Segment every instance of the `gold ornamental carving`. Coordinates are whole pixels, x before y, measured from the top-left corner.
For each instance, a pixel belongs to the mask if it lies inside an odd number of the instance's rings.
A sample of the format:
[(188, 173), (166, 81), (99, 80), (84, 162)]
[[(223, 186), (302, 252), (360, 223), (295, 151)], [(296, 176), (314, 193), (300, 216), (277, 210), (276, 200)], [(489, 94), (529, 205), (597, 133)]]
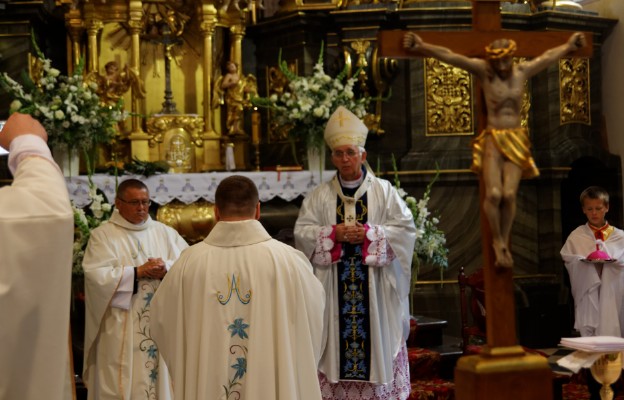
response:
[(561, 59), (559, 63), (560, 97), (560, 124), (574, 123), (591, 124), (590, 101), (590, 67), (588, 59), (578, 58), (572, 59)]
[(299, 11), (314, 10), (331, 10), (336, 9), (342, 6), (347, 3), (346, 0), (284, 0), (280, 2), (279, 7), (280, 12), (286, 13), (287, 12)]
[(464, 70), (449, 65), (433, 58), (425, 58), (424, 62), (425, 90), (426, 136), (472, 135), (474, 131), (474, 120), (472, 112), (473, 107), (472, 86), (472, 76)]
[(177, 173), (197, 172), (201, 169), (200, 165), (203, 157), (203, 141), (202, 137), (203, 125), (203, 119), (195, 115), (161, 115), (147, 119), (147, 130), (149, 137), (149, 145), (154, 151), (150, 153), (150, 161), (165, 160), (170, 167), (170, 172)]
[(227, 135), (232, 136), (247, 136), (243, 129), (244, 110), (252, 108), (251, 99), (257, 96), (257, 80), (255, 76), (251, 74), (243, 75), (239, 73), (239, 68), (237, 63), (233, 61), (228, 61), (226, 73), (222, 76), (218, 77), (214, 85), (213, 102), (213, 108), (217, 108), (221, 105), (225, 104), (227, 113), (226, 122), (226, 127)]
[[(281, 96), (284, 92), (288, 92), (290, 90), (288, 86), (289, 82), (287, 78), (280, 69), (279, 66), (272, 66), (266, 68), (266, 80), (269, 96)], [(271, 110), (269, 110), (268, 125), (268, 143), (288, 140), (288, 133), (292, 126), (284, 125), (278, 125), (271, 116)], [(297, 60), (296, 59), (287, 64), (289, 70), (298, 76)]]
[(381, 128), (382, 106), (382, 102), (384, 98), (390, 95), (390, 83), (394, 78), (398, 71), (398, 60), (385, 57), (379, 57), (378, 52), (378, 47), (375, 47), (371, 54), (372, 76), (372, 80), (377, 94), (374, 101), (374, 112), (369, 112), (365, 117), (364, 121), (369, 128), (378, 135), (382, 135), (386, 132)]
[(100, 98), (100, 100), (108, 105), (113, 105), (120, 101), (125, 93), (126, 93), (132, 88), (132, 94), (133, 98), (144, 99), (146, 95), (144, 84), (135, 68), (131, 68), (127, 64), (121, 69), (117, 61), (108, 61), (104, 67), (105, 73), (100, 75), (97, 71), (93, 71), (87, 76), (87, 80), (96, 84), (97, 88), (96, 92)]
[(159, 207), (156, 216), (157, 220), (176, 229), (185, 240), (190, 244), (196, 243), (204, 239), (209, 233), (216, 223), (214, 211), (214, 204), (208, 202), (204, 200), (199, 200), (191, 204), (185, 204), (179, 201), (175, 200), (174, 201)]
[[(380, 135), (385, 133), (381, 127), (381, 102), (387, 89), (386, 78), (391, 78), (391, 75), (381, 75), (390, 71), (382, 67), (389, 65), (378, 59), (377, 52), (377, 48), (372, 48), (370, 40), (356, 40), (350, 43), (351, 48), (355, 51), (357, 58), (355, 65), (357, 88), (360, 96), (365, 97), (370, 97), (373, 88), (376, 92), (376, 96), (372, 102), (374, 105), (374, 112), (370, 108), (364, 118), (364, 122), (371, 132)], [(346, 48), (344, 52), (345, 58), (345, 64), (347, 71), (347, 76), (351, 77), (354, 72), (350, 53)], [(371, 65), (372, 75), (370, 80), (367, 71)]]
[[(529, 81), (531, 80), (526, 80), (524, 84), (524, 91), (522, 100), (522, 104), (520, 112), (521, 116), (521, 126), (529, 130), (529, 119), (531, 103), (531, 92), (529, 86)], [(525, 57), (513, 58), (514, 64), (515, 65), (522, 63), (526, 61)]]
[(351, 43), (351, 48), (355, 51), (357, 56), (357, 60), (355, 65), (358, 72), (357, 81), (359, 84), (359, 88), (361, 95), (366, 96), (370, 96), (370, 91), (368, 85), (368, 77), (366, 73), (366, 68), (368, 67), (367, 54), (370, 48), (371, 42), (368, 40), (357, 40)]

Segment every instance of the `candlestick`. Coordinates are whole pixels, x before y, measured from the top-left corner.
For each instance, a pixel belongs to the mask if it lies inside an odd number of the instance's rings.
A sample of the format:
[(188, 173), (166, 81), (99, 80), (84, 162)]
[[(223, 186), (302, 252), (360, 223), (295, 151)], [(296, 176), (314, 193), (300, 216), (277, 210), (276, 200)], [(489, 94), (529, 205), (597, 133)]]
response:
[(255, 153), (255, 169), (256, 171), (260, 171), (260, 158), (259, 143), (254, 143)]
[(257, 145), (260, 141), (260, 131), (261, 117), (259, 112), (255, 106), (251, 116), (252, 130), (252, 143)]

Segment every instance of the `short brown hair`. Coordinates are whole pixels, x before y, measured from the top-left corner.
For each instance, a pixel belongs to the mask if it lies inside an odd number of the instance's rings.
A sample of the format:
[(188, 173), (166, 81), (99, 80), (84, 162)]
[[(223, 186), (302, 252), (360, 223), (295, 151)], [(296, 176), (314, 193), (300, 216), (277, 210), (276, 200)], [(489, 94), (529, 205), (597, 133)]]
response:
[(254, 217), (256, 208), (259, 201), (259, 196), (257, 188), (253, 181), (246, 177), (239, 175), (232, 175), (222, 180), (217, 187), (215, 195), (215, 203), (223, 217)]
[(580, 196), (580, 200), (581, 206), (584, 206), (585, 199), (598, 199), (602, 200), (605, 205), (609, 206), (609, 195), (607, 191), (603, 188), (599, 186), (590, 186), (583, 191)]

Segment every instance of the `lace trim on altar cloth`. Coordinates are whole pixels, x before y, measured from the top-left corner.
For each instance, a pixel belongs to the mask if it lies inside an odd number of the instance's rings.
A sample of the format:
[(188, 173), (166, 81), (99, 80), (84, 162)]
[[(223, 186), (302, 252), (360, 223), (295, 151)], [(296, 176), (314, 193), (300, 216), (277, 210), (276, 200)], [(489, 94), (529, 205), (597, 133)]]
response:
[(389, 265), (396, 256), (389, 244), (382, 226), (376, 225), (373, 226), (365, 225), (366, 232), (363, 250), (363, 257), (366, 265), (377, 267), (381, 267)]
[[(151, 200), (161, 206), (176, 200), (188, 205), (201, 199), (214, 204), (216, 188), (221, 181), (232, 174), (232, 172), (207, 172), (205, 173), (169, 174), (159, 174), (146, 177), (138, 175), (124, 175), (119, 177), (120, 182), (126, 179), (133, 178), (139, 179), (148, 187)], [(305, 196), (321, 183), (332, 179), (336, 171), (325, 171), (321, 176), (319, 171), (273, 171), (251, 172), (237, 171), (236, 174), (241, 174), (251, 179), (258, 189), (260, 202), (265, 202), (277, 197), (286, 201), (292, 201), (300, 196)], [(85, 176), (66, 177), (67, 186), (70, 198), (77, 207), (82, 208), (88, 205), (92, 201), (89, 196), (89, 177)], [(117, 177), (106, 174), (95, 174), (90, 178), (109, 200), (116, 197)]]
[[(316, 265), (326, 266), (330, 265), (338, 259), (341, 249), (341, 245), (336, 242), (335, 226), (328, 226), (321, 228), (316, 240), (316, 245), (311, 258), (311, 262)], [(334, 256), (336, 252), (336, 247), (338, 256)]]
[(393, 381), (388, 384), (377, 384), (368, 382), (346, 381), (340, 381), (336, 383), (329, 382), (324, 374), (320, 372), (318, 373), (322, 397), (323, 400), (407, 400), (411, 390), (407, 349), (404, 343), (393, 361), (393, 373), (394, 377)]

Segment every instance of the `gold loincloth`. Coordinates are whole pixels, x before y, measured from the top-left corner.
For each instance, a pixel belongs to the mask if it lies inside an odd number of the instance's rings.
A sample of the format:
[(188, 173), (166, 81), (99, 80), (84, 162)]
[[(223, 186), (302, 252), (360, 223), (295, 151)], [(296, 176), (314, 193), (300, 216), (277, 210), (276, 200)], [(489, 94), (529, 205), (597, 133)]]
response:
[(531, 154), (531, 144), (529, 138), (527, 128), (503, 129), (490, 129), (482, 130), (481, 134), (472, 141), (473, 153), (473, 160), (471, 168), (475, 173), (480, 173), (482, 169), (482, 161), (486, 136), (490, 134), (496, 146), (505, 160), (510, 161), (520, 167), (522, 171), (522, 178), (525, 179), (539, 176), (539, 171), (536, 166)]

